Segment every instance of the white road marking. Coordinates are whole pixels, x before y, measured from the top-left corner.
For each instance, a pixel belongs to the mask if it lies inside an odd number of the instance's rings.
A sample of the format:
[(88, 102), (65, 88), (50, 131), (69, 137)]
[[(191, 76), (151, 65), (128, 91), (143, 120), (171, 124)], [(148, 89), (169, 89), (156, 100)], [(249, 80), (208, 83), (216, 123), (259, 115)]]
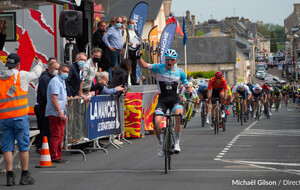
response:
[[(237, 135), (227, 144), (226, 148), (225, 148), (221, 151), (222, 152), (218, 154), (214, 160), (222, 160), (219, 158), (221, 158), (226, 155), (225, 154), (233, 145), (234, 147), (234, 143), (239, 139), (240, 135), (239, 133), (238, 135)], [(252, 127), (258, 122), (256, 121), (255, 121), (244, 130), (248, 130), (252, 128), (250, 127)]]
[[(164, 172), (164, 170), (154, 169), (127, 169), (121, 170), (115, 169), (117, 170), (106, 170), (86, 171), (79, 170), (73, 171), (39, 171), (39, 173), (44, 174), (75, 174), (82, 173), (80, 174), (99, 173), (109, 173), (107, 172), (114, 173), (139, 173), (158, 172)], [(195, 168), (191, 169), (173, 169), (167, 172), (278, 172), (277, 170), (257, 169), (206, 169)]]
[[(295, 170), (289, 170), (289, 169), (287, 170), (283, 169), (283, 170), (275, 168), (264, 166), (257, 164), (255, 163), (264, 163), (264, 164), (263, 165), (267, 165), (269, 164), (265, 164), (266, 163), (271, 163), (269, 162), (254, 162), (250, 161), (234, 160), (229, 160), (221, 159), (220, 161), (226, 162), (228, 163), (243, 164), (254, 167), (264, 169), (275, 171), (285, 172), (288, 173), (298, 175), (300, 176), (300, 173)], [(287, 163), (290, 164), (294, 164), (292, 163)], [(274, 163), (276, 163), (275, 161)]]
[(300, 145), (278, 145), (278, 147), (283, 148), (300, 148)]
[(253, 145), (234, 145), (234, 147), (244, 147), (242, 148), (249, 147), (253, 147)]

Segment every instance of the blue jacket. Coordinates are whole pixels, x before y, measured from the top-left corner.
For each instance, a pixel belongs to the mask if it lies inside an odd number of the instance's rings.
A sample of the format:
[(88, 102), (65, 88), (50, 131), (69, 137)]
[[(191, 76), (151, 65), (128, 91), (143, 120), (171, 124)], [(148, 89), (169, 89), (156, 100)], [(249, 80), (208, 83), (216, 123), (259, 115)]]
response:
[(47, 88), (50, 81), (53, 77), (48, 71), (48, 69), (45, 70), (47, 71), (44, 71), (41, 75), (39, 79), (39, 82), (37, 94), (37, 103), (41, 106), (46, 107), (47, 101)]
[(80, 77), (80, 70), (78, 65), (76, 61), (75, 64), (74, 62), (70, 67), (69, 71), (69, 75), (67, 79), (65, 80), (66, 86), (67, 96), (74, 96), (78, 95), (78, 94), (80, 87), (81, 80)]

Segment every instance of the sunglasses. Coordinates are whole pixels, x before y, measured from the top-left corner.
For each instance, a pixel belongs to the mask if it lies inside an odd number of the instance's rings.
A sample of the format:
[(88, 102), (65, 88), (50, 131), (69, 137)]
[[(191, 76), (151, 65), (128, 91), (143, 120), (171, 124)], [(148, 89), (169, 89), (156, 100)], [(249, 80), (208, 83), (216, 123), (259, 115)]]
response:
[(175, 61), (175, 59), (164, 59), (167, 61)]

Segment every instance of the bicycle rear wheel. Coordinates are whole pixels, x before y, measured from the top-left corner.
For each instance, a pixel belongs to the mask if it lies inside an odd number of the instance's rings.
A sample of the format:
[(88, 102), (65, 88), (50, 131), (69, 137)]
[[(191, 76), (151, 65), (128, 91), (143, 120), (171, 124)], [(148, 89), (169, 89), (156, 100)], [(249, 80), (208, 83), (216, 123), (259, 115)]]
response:
[(220, 110), (218, 102), (215, 109), (214, 124), (214, 131), (216, 135), (219, 131), (219, 118), (220, 120), (219, 116), (219, 112), (220, 112), (219, 108)]
[(205, 111), (205, 107), (206, 106), (202, 105), (201, 110), (201, 127), (205, 127), (205, 121), (206, 123), (205, 118), (206, 120)]
[(239, 107), (240, 111), (239, 109), (239, 114), (241, 125), (242, 127), (243, 123), (243, 104), (239, 102), (240, 106)]

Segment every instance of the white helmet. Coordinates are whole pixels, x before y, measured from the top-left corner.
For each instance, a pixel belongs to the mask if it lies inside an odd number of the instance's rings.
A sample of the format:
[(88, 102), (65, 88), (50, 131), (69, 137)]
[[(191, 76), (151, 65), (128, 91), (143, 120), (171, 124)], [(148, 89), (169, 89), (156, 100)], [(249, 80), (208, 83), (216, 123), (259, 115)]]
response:
[(255, 90), (259, 90), (261, 88), (259, 84), (256, 84), (255, 86)]
[(272, 87), (270, 87), (270, 92), (274, 92), (274, 88)]
[(244, 83), (243, 82), (239, 82), (238, 84), (238, 88), (244, 88)]

